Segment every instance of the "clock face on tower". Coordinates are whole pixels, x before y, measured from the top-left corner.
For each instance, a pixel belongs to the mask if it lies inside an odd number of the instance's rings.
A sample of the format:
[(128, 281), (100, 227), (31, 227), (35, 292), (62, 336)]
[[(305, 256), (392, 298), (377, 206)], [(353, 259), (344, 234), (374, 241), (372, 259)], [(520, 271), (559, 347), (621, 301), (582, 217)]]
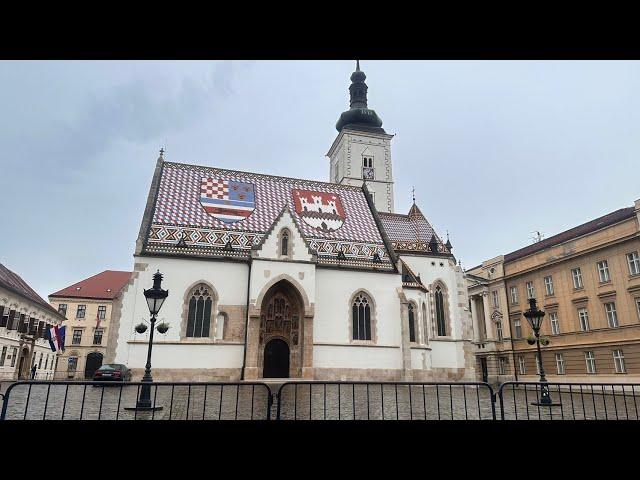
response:
[(374, 179), (374, 169), (371, 167), (363, 167), (363, 178), (367, 180), (371, 180)]

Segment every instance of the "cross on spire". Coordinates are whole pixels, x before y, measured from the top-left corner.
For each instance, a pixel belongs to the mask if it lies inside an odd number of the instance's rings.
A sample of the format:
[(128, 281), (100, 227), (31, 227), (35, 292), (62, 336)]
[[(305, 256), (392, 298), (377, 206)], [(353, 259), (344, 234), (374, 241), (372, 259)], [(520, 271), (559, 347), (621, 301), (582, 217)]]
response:
[(165, 151), (164, 148), (161, 148), (159, 152), (160, 156), (160, 158), (164, 158), (163, 157)]
[(359, 60), (356, 60), (356, 71), (360, 71)]
[(413, 186), (412, 189), (412, 194), (413, 204), (415, 204), (415, 186)]

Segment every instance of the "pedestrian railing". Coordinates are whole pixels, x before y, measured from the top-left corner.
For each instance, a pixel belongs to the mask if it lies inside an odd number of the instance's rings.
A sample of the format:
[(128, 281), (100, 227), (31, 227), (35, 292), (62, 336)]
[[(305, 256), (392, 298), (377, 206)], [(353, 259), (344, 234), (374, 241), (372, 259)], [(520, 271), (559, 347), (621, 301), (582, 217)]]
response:
[[(191, 383), (181, 382), (154, 382), (150, 384), (141, 382), (43, 381), (22, 381), (11, 384), (4, 393), (0, 420), (18, 419), (27, 420), (267, 420), (271, 418), (273, 396), (267, 384), (244, 382), (240, 383), (224, 382)], [(150, 387), (151, 405), (156, 408), (148, 410), (135, 409), (143, 386)]]
[[(0, 420), (319, 420), (602, 420), (639, 420), (640, 384), (606, 383), (581, 384), (571, 383), (505, 382), (495, 391), (489, 384), (482, 382), (445, 383), (441, 382), (335, 382), (291, 381), (274, 388), (259, 382), (155, 382), (151, 383), (131, 382), (54, 381), (31, 380), (11, 383), (0, 396)], [(144, 387), (148, 388), (152, 409), (135, 409)]]
[(446, 383), (383, 382), (289, 382), (282, 385), (277, 392), (277, 408), (276, 419), (281, 420), (490, 420), (495, 419), (495, 398), (492, 387), (488, 383), (472, 382)]
[[(639, 420), (640, 384), (618, 383), (577, 383), (505, 382), (500, 386), (498, 393), (500, 416), (501, 420)], [(544, 386), (548, 390), (548, 403), (541, 401)]]

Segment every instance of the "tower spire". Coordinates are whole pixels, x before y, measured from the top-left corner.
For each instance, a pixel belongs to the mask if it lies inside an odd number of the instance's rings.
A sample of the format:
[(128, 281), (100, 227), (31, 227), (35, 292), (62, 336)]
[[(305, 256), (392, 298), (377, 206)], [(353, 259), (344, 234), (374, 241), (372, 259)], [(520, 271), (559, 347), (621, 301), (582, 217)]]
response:
[(382, 133), (386, 133), (382, 128), (382, 121), (378, 116), (374, 110), (368, 108), (368, 102), (367, 97), (368, 87), (365, 82), (366, 78), (366, 74), (360, 70), (359, 60), (356, 60), (356, 69), (350, 76), (351, 84), (349, 88), (350, 96), (350, 109), (342, 113), (336, 125), (336, 129), (340, 131), (347, 126), (351, 129)]

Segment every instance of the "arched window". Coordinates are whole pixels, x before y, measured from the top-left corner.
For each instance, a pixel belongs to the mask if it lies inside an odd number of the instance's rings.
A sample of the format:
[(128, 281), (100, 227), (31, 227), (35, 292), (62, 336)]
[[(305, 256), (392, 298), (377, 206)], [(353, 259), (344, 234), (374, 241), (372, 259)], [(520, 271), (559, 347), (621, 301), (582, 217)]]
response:
[(435, 300), (435, 310), (437, 333), (438, 336), (447, 336), (447, 324), (446, 315), (444, 294), (443, 289), (441, 285), (437, 285), (434, 292)]
[(188, 316), (186, 334), (187, 337), (209, 337), (211, 319), (212, 303), (213, 303), (210, 288), (204, 284), (200, 284), (195, 287), (191, 293), (189, 303)]
[(224, 334), (227, 321), (227, 314), (224, 312), (220, 312), (217, 316), (216, 320), (216, 324), (215, 337), (218, 341), (224, 339)]
[(356, 295), (352, 305), (352, 318), (353, 340), (371, 340), (371, 314), (372, 304), (371, 299), (363, 292), (361, 292)]
[(414, 304), (409, 302), (408, 307), (409, 329), (409, 338), (410, 342), (416, 342), (415, 327), (415, 319)]
[(288, 246), (289, 240), (289, 235), (288, 231), (285, 230), (282, 234), (281, 241), (281, 255), (286, 256), (288, 256), (288, 250), (289, 244)]
[(428, 342), (428, 327), (427, 314), (426, 303), (422, 302), (422, 314), (423, 336), (423, 343), (427, 344)]

